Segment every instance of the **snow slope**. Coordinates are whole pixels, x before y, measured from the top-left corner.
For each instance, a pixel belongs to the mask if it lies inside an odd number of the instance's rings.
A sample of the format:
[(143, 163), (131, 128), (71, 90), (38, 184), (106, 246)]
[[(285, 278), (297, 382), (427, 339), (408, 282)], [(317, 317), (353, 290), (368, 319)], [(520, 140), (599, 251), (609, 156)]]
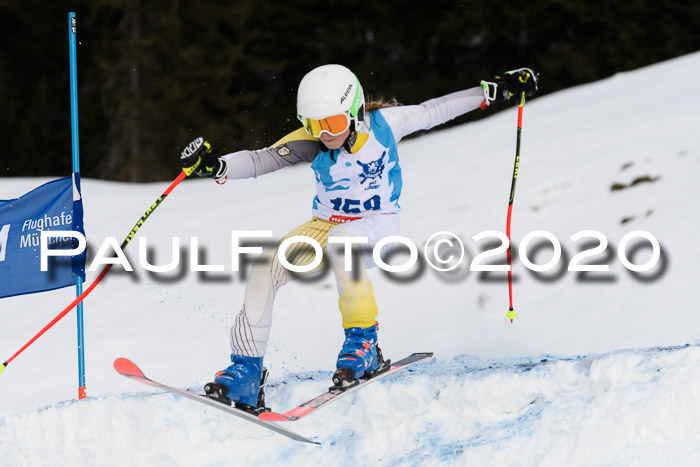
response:
[[(697, 465), (700, 457), (696, 411), (700, 398), (697, 304), (700, 300), (695, 269), (700, 253), (694, 242), (700, 223), (694, 203), (700, 193), (696, 180), (700, 156), (700, 109), (693, 98), (679, 98), (679, 90), (693, 89), (700, 67), (700, 52), (527, 102), (524, 111), (522, 148), (513, 219), (514, 244), (536, 229), (552, 232), (563, 246), (562, 271), (534, 274), (515, 258), (514, 304), (519, 316), (512, 325), (505, 317), (509, 296), (503, 273), (490, 274), (491, 281), (466, 267), (486, 241), (476, 242), (470, 237), (485, 230), (504, 230), (514, 151), (516, 110), (508, 109), (482, 120), (400, 143), (404, 181), (401, 233), (420, 246), (434, 233), (445, 230), (459, 235), (467, 247), (467, 262), (453, 273), (439, 273), (427, 267), (400, 275), (405, 282), (375, 269), (371, 271), (380, 308), (380, 338), (385, 354), (396, 359), (414, 351), (435, 351), (436, 359), (405, 376), (391, 377), (293, 425), (298, 432), (324, 442), (321, 447), (303, 446), (175, 397), (154, 392), (114, 373), (111, 361), (121, 356), (133, 359), (150, 377), (197, 390), (228, 360), (228, 329), (243, 300), (244, 280), (230, 269), (230, 231), (272, 230), (277, 239), (309, 217), (314, 174), (307, 166), (292, 167), (256, 180), (230, 181), (222, 187), (205, 180), (188, 181), (177, 187), (140, 230), (160, 265), (170, 260), (172, 236), (180, 236), (185, 254), (190, 252), (189, 237), (198, 237), (204, 263), (225, 265), (224, 273), (197, 274), (184, 269), (161, 275), (149, 274), (138, 265), (138, 243), (134, 240), (126, 252), (136, 272), (113, 270), (85, 301), (88, 400), (76, 402), (75, 319), (72, 313), (18, 358), (0, 378), (0, 465), (160, 465), (339, 464), (607, 465)], [(291, 284), (280, 291), (266, 365), (272, 370), (267, 402), (281, 410), (307, 399), (326, 387), (343, 337), (331, 274), (317, 280)], [(107, 235), (120, 241), (168, 184), (125, 184), (84, 179), (83, 188), (88, 238), (93, 252)], [(58, 291), (1, 300), (0, 351), (8, 357), (74, 298), (71, 288)], [(650, 272), (635, 275), (623, 267), (616, 254), (620, 238), (634, 230), (647, 230), (662, 244), (662, 261)], [(572, 241), (571, 234), (594, 229), (608, 237), (609, 249), (589, 262), (610, 265), (610, 272), (581, 275), (564, 269), (586, 240)], [(2, 179), (0, 198), (16, 197), (43, 183), (45, 179)], [(650, 257), (650, 248), (641, 248), (629, 258), (639, 265)], [(547, 263), (552, 251), (546, 248), (530, 257), (537, 264)]]

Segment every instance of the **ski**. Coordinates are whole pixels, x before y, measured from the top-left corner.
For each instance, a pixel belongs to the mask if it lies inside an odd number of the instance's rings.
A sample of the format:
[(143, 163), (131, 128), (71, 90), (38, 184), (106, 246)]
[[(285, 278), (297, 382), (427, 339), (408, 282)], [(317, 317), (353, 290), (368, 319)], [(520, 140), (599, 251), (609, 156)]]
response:
[(114, 361), (114, 367), (117, 372), (126, 377), (135, 381), (146, 384), (189, 399), (223, 411), (273, 431), (294, 440), (314, 444), (321, 444), (284, 428), (260, 419), (255, 415), (236, 408), (221, 403), (202, 395), (161, 383), (148, 378), (144, 374), (133, 362), (125, 358), (119, 358)]
[(287, 421), (295, 421), (300, 419), (342, 397), (396, 372), (411, 366), (433, 356), (433, 352), (425, 352), (423, 353), (414, 353), (407, 357), (394, 363), (387, 361), (385, 367), (380, 367), (371, 377), (358, 379), (356, 384), (346, 387), (341, 387), (333, 386), (326, 392), (284, 413), (278, 413), (271, 411), (258, 414), (259, 419), (266, 422)]

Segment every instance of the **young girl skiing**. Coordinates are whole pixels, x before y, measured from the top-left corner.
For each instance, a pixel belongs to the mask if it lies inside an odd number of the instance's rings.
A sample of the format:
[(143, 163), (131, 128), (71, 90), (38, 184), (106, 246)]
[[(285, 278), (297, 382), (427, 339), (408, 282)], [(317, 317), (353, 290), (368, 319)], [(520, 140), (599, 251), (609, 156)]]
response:
[[(312, 201), (312, 218), (286, 235), (282, 240), (297, 236), (310, 237), (323, 247), (326, 261), (305, 274), (312, 274), (330, 266), (335, 276), (345, 338), (337, 359), (333, 381), (336, 386), (346, 386), (381, 369), (383, 361), (377, 342), (377, 306), (372, 285), (365, 269), (374, 266), (371, 254), (364, 254), (350, 272), (345, 269), (344, 245), (327, 239), (346, 237), (363, 237), (368, 240), (363, 246), (373, 248), (382, 238), (398, 234), (402, 179), (397, 144), (404, 137), (416, 131), (429, 129), (475, 109), (516, 96), (520, 99), (537, 91), (536, 75), (528, 68), (514, 70), (481, 85), (411, 106), (392, 106), (365, 102), (363, 90), (356, 76), (342, 65), (324, 65), (310, 71), (300, 82), (297, 97), (297, 116), (303, 126), (267, 148), (255, 151), (241, 151), (217, 157), (209, 144), (197, 137), (180, 156), (184, 166), (189, 168), (201, 159), (197, 175), (221, 180), (254, 177), (300, 162), (310, 163), (316, 182), (316, 195)], [(299, 276), (281, 265), (277, 252), (279, 245), (263, 254), (253, 266), (247, 283), (243, 306), (231, 329), (232, 364), (216, 374), (215, 381), (204, 388), (209, 396), (251, 411), (263, 405), (261, 386), (263, 363), (270, 331), (274, 298), (279, 288)], [(316, 258), (316, 252), (309, 243), (297, 242), (287, 248), (285, 257), (291, 265), (307, 266)]]

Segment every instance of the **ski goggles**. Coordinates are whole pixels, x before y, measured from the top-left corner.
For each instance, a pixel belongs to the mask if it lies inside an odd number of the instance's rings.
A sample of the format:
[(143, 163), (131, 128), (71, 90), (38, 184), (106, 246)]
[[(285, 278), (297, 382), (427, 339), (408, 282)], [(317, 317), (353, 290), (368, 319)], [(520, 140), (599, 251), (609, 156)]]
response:
[(318, 139), (322, 133), (326, 132), (333, 136), (338, 136), (347, 130), (350, 125), (350, 119), (346, 113), (320, 119), (315, 119), (303, 117), (297, 113), (297, 117), (300, 121), (308, 134)]

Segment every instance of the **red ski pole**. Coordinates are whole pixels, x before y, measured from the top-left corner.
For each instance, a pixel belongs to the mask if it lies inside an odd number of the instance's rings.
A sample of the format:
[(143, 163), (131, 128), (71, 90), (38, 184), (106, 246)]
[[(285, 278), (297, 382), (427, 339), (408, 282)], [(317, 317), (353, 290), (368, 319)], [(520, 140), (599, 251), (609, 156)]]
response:
[[(514, 199), (520, 155), (520, 148), (522, 128), (522, 121), (523, 109), (525, 102), (526, 92), (524, 89), (516, 96), (518, 109), (517, 130), (516, 150), (513, 174), (507, 217), (506, 234), (509, 242), (507, 252), (508, 275), (509, 297), (509, 310), (506, 315), (510, 320), (511, 324), (516, 316), (513, 305), (512, 269), (511, 244), (511, 224), (512, 210)], [(518, 72), (518, 82), (525, 84), (529, 78), (534, 81), (534, 91), (537, 90), (536, 80), (538, 76), (528, 69), (515, 70)]]
[[(59, 321), (79, 303), (86, 298), (100, 282), (110, 269), (113, 264), (107, 264), (103, 269), (98, 276), (86, 290), (74, 300), (50, 322), (40, 331), (25, 344), (13, 355), (0, 366), (0, 375), (4, 370), (12, 361)], [(122, 250), (125, 248), (141, 227), (145, 221), (179, 183), (196, 170), (201, 160), (191, 167), (185, 168), (163, 193), (146, 211), (127, 236), (121, 245)]]
[(516, 151), (511, 189), (507, 215), (506, 234), (509, 242), (507, 251), (508, 277), (509, 299), (509, 310), (506, 315), (510, 320), (511, 324), (517, 315), (514, 310), (513, 303), (512, 276), (511, 247), (511, 224), (512, 210), (516, 185), (520, 153), (520, 147), (522, 127), (522, 121), (523, 109), (525, 101), (524, 93), (518, 105), (517, 135), (516, 146)]

